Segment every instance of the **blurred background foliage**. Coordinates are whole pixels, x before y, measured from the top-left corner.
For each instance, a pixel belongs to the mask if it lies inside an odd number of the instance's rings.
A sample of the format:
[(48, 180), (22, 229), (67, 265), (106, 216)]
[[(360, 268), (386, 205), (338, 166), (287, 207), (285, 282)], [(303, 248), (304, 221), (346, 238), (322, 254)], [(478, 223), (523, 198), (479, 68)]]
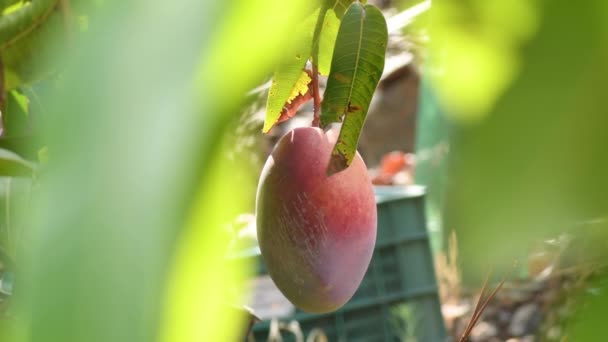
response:
[[(608, 14), (606, 1), (588, 1), (576, 4), (566, 1), (465, 1), (457, 2), (435, 0), (429, 17), (430, 39), (423, 91), (418, 144), (449, 142), (449, 160), (437, 169), (427, 165), (417, 170), (436, 195), (437, 206), (443, 209), (443, 226), (446, 233), (454, 229), (459, 237), (462, 268), (465, 282), (478, 283), (489, 267), (499, 277), (507, 272), (516, 260), (522, 263), (536, 242), (567, 234), (577, 241), (572, 247), (578, 251), (578, 258), (570, 262), (591, 263), (602, 280), (608, 242), (608, 178), (608, 159), (604, 158), (608, 137), (605, 131), (608, 121), (605, 101), (608, 49)], [(603, 334), (597, 320), (583, 317), (601, 316), (605, 309), (600, 303), (606, 294), (605, 281), (601, 282), (580, 299), (592, 299), (594, 304), (581, 306), (583, 314), (577, 321), (576, 341), (597, 340), (594, 334)]]
[[(429, 76), (449, 125), (450, 153), (447, 214), (447, 225), (468, 236), (469, 247), (461, 250), (490, 257), (492, 262), (507, 262), (517, 255), (517, 249), (532, 239), (552, 236), (564, 231), (582, 230), (588, 220), (597, 225), (605, 221), (607, 204), (604, 199), (608, 184), (604, 175), (608, 169), (608, 161), (601, 157), (608, 140), (603, 128), (608, 123), (603, 98), (605, 67), (607, 29), (605, 5), (600, 1), (571, 6), (566, 2), (553, 1), (539, 4), (538, 29), (527, 43), (510, 49), (509, 55), (518, 56), (519, 72), (511, 71), (509, 86), (500, 93), (476, 83), (475, 73), (457, 79), (457, 85), (434, 80), (433, 71), (444, 68), (446, 80), (451, 69), (466, 69), (458, 60), (474, 59), (478, 49), (496, 50), (482, 38), (475, 40), (479, 48), (468, 50), (466, 44), (443, 47), (441, 39), (430, 51), (439, 50), (435, 55), (445, 54), (447, 62), (430, 63)], [(474, 124), (468, 119), (474, 109), (467, 110), (467, 99), (457, 95), (461, 88), (476, 87), (486, 102), (491, 104)], [(484, 12), (477, 9), (475, 0), (463, 7), (459, 26), (473, 31), (484, 26)], [(452, 32), (452, 27), (438, 18), (436, 31)], [(452, 100), (443, 99), (442, 93), (454, 96)], [(461, 101), (462, 105), (452, 106), (450, 101)], [(470, 34), (474, 39), (484, 35)], [(458, 58), (451, 60), (452, 53)]]
[[(2, 65), (2, 134), (0, 138), (0, 253), (3, 270), (0, 292), (13, 294), (7, 316), (0, 320), (0, 339), (10, 341), (230, 341), (236, 338), (245, 319), (229, 307), (245, 295), (239, 285), (247, 269), (224, 262), (224, 252), (230, 236), (221, 227), (253, 203), (256, 175), (248, 175), (240, 155), (229, 152), (235, 144), (225, 133), (234, 131), (247, 91), (267, 80), (294, 25), (315, 6), (310, 1), (195, 1), (191, 0), (122, 2), (49, 0), (15, 1), (1, 1), (0, 42)], [(602, 0), (574, 3), (563, 0), (527, 1), (437, 0), (416, 29), (430, 33), (430, 40), (424, 54), (422, 107), (419, 113), (417, 145), (440, 145), (447, 153), (447, 160), (419, 166), (416, 178), (429, 186), (433, 208), (442, 213), (444, 232), (457, 231), (465, 279), (474, 282), (491, 266), (501, 275), (537, 241), (567, 233), (580, 238), (583, 257), (601, 270), (606, 257), (608, 224), (608, 158), (603, 158), (608, 141), (608, 118), (604, 96), (608, 69), (608, 3)], [(594, 341), (601, 333), (606, 300), (606, 277), (600, 271), (580, 298), (579, 314), (571, 326), (572, 341)], [(398, 8), (410, 7), (416, 2), (402, 1)], [(5, 274), (16, 274), (11, 287)]]

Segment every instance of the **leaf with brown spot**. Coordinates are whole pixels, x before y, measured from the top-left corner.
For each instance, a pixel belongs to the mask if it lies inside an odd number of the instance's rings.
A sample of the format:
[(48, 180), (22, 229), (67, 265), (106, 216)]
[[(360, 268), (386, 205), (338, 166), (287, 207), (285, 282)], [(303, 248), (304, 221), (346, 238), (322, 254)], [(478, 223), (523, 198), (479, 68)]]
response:
[(331, 69), (324, 97), (321, 116), (321, 126), (325, 127), (331, 123), (344, 121), (336, 144), (332, 153), (332, 159), (336, 163), (329, 165), (337, 171), (344, 169), (351, 163), (354, 158), (361, 130), (363, 126), (371, 100), (384, 68), (385, 55), (388, 38), (387, 26), (384, 16), (376, 7), (355, 2), (348, 7), (340, 26), (332, 59)]
[(349, 103), (346, 114), (353, 113), (361, 110), (361, 107), (357, 106), (358, 105), (353, 105), (350, 103)]
[(343, 74), (339, 73), (336, 73), (331, 75), (331, 77), (335, 79), (337, 82), (345, 84), (348, 84), (352, 82), (352, 78)]
[(331, 155), (327, 170), (327, 175), (330, 176), (343, 170), (344, 166), (347, 162), (347, 161), (344, 155), (333, 151)]

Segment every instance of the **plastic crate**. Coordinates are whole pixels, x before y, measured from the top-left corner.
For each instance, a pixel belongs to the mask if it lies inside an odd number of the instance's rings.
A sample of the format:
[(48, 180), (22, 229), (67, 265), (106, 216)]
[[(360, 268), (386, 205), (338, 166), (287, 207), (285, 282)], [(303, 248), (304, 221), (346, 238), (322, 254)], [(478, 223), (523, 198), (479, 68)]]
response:
[[(378, 212), (378, 231), (376, 245), (371, 262), (363, 281), (351, 300), (338, 311), (326, 314), (309, 314), (296, 310), (292, 316), (278, 318), (283, 322), (298, 321), (305, 336), (314, 328), (321, 328), (330, 341), (395, 341), (438, 342), (447, 340), (445, 328), (441, 312), (431, 250), (426, 226), (424, 206), (424, 188), (416, 186), (411, 187), (375, 187)], [(271, 322), (265, 321), (256, 325), (253, 330), (256, 341), (267, 341)], [(288, 334), (282, 334), (284, 341), (295, 341), (295, 337)], [(258, 272), (264, 272), (264, 268), (260, 267)]]

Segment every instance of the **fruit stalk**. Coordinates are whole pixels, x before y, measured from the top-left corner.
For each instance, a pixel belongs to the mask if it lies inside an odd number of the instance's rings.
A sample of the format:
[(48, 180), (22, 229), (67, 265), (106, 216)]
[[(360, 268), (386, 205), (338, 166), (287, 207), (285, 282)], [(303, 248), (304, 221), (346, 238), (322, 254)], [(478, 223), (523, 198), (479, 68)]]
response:
[(314, 62), (312, 64), (312, 83), (313, 105), (313, 114), (312, 127), (320, 127), (320, 105), (321, 101), (320, 97), (318, 77), (318, 68)]

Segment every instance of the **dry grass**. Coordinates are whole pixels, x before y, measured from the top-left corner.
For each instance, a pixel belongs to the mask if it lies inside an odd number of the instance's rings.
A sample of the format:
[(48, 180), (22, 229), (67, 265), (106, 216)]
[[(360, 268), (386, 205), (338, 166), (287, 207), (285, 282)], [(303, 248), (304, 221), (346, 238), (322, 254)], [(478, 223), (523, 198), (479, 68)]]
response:
[(461, 282), (461, 274), (460, 267), (458, 263), (458, 259), (459, 255), (458, 250), (458, 243), (456, 235), (454, 231), (451, 232), (448, 243), (447, 253), (441, 252), (438, 253), (435, 259), (435, 265), (439, 290), (440, 299), (442, 304), (450, 303), (455, 304), (460, 303), (462, 291)]

